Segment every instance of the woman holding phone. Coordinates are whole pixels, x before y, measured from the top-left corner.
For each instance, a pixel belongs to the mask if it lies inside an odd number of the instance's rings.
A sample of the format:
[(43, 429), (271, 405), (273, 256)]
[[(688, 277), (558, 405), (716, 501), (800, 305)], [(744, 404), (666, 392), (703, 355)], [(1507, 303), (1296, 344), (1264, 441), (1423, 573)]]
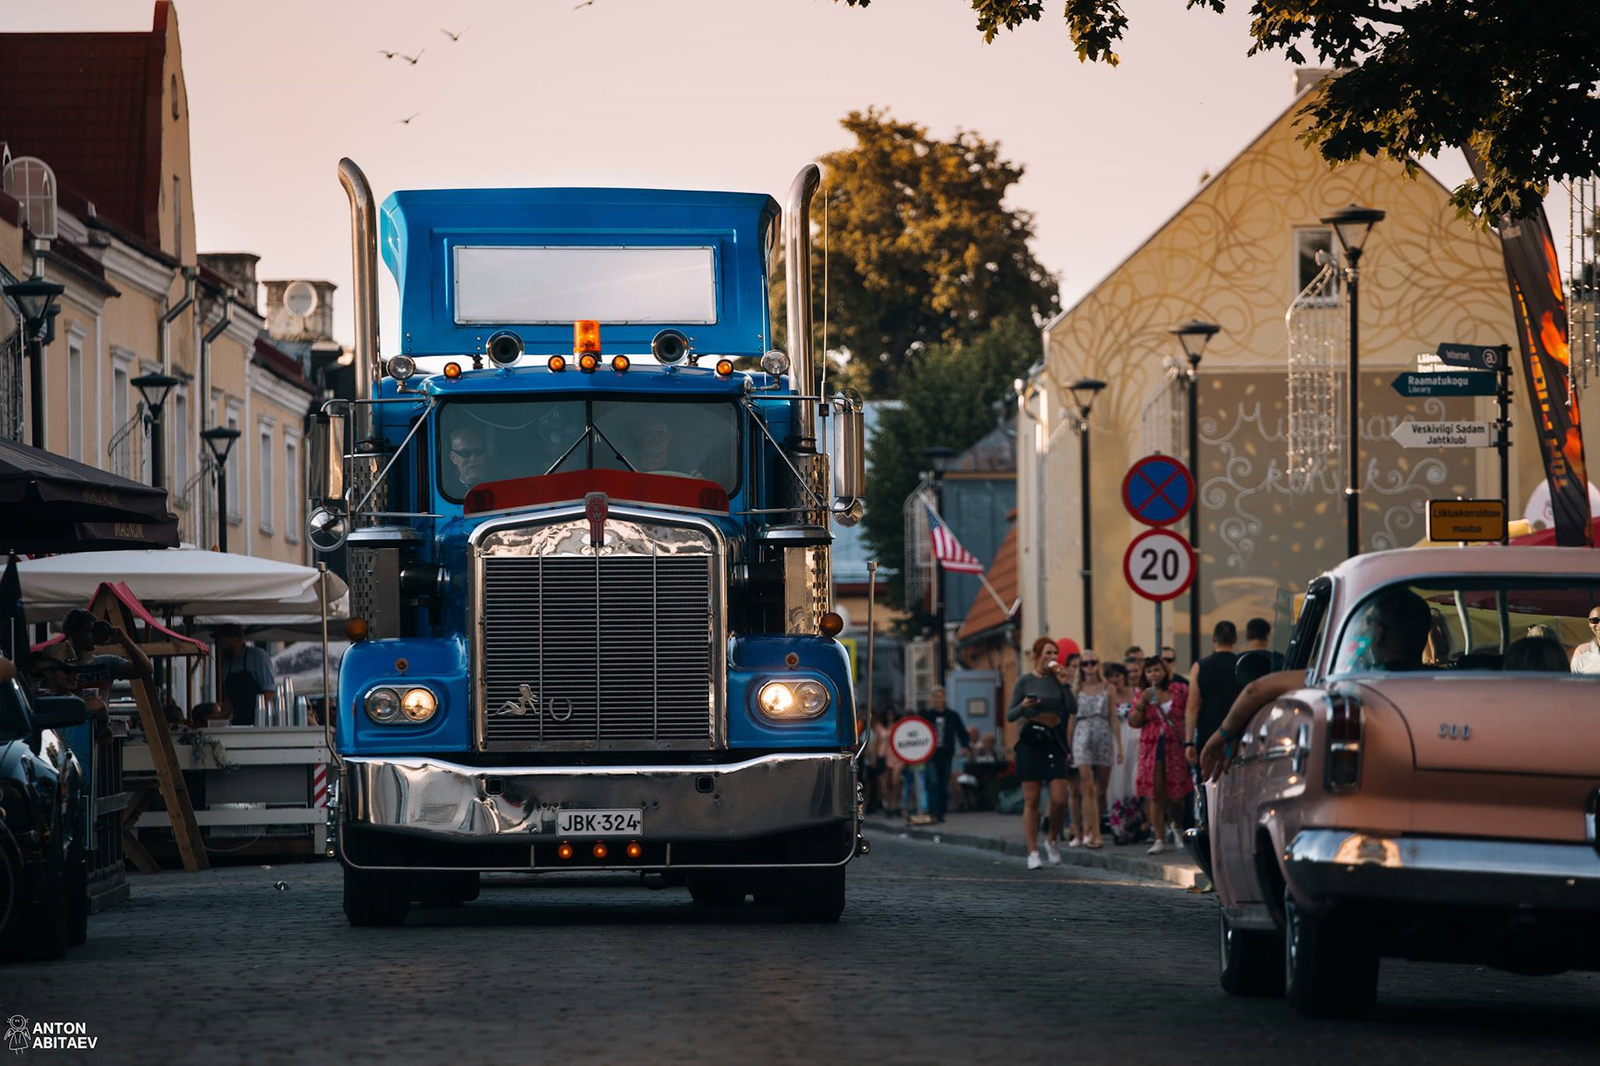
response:
[(1028, 848), (1028, 869), (1039, 869), (1042, 865), (1038, 849), (1040, 795), (1048, 785), (1050, 836), (1044, 843), (1049, 864), (1060, 864), (1060, 854), (1053, 842), (1061, 833), (1066, 812), (1068, 763), (1065, 726), (1076, 711), (1074, 696), (1056, 677), (1057, 645), (1049, 637), (1039, 637), (1032, 647), (1033, 671), (1016, 681), (1006, 719), (1023, 723), (1015, 747), (1015, 760), (1023, 794), (1024, 835)]

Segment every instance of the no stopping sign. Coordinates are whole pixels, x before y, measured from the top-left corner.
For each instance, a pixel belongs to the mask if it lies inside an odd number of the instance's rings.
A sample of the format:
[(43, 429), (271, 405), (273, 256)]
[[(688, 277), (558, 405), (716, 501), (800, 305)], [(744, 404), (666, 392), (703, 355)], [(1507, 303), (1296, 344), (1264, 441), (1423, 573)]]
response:
[(933, 725), (923, 718), (913, 716), (899, 720), (891, 730), (890, 743), (895, 756), (908, 765), (920, 764), (931, 758), (935, 745)]
[(1158, 602), (1172, 599), (1184, 593), (1190, 586), (1196, 568), (1193, 550), (1185, 538), (1167, 529), (1151, 529), (1139, 535), (1130, 544), (1124, 556), (1124, 573), (1130, 587), (1143, 598)]

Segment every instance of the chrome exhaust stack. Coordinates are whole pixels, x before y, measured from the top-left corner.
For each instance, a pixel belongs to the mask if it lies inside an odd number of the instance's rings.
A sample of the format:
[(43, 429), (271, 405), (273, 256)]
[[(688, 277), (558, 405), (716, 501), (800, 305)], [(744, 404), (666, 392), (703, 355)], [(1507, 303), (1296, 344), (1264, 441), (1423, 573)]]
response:
[[(812, 336), (813, 321), (810, 272), (810, 203), (820, 184), (820, 168), (815, 164), (808, 164), (799, 171), (790, 188), (783, 218), (786, 271), (786, 314), (789, 353), (796, 391), (802, 396), (811, 395), (818, 386)], [(797, 404), (796, 447), (803, 452), (816, 450), (816, 401), (803, 399)]]
[(382, 373), (380, 362), (377, 272), (377, 206), (367, 179), (358, 165), (346, 156), (338, 164), (338, 176), (350, 202), (354, 300), (354, 379), (357, 404), (353, 405), (354, 439), (358, 444), (371, 438), (371, 407), (361, 402), (375, 397), (375, 386)]

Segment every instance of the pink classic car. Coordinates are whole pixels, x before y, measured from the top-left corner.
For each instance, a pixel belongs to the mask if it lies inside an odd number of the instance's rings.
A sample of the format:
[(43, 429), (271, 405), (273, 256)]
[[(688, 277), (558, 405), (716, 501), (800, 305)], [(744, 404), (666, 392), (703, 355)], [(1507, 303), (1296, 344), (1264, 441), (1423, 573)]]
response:
[(1493, 547), (1377, 552), (1350, 560), (1310, 583), (1286, 653), (1287, 671), (1252, 683), (1209, 751), (1230, 761), (1206, 788), (1205, 814), (1189, 839), (1196, 858), (1212, 877), (1220, 905), (1220, 983), (1233, 995), (1285, 995), (1298, 1011), (1313, 1015), (1352, 1015), (1373, 1005), (1381, 957), (1481, 963), (1529, 975), (1600, 967), (1600, 849), (1595, 837), (1600, 784), (1600, 671), (1600, 649), (1600, 550)]

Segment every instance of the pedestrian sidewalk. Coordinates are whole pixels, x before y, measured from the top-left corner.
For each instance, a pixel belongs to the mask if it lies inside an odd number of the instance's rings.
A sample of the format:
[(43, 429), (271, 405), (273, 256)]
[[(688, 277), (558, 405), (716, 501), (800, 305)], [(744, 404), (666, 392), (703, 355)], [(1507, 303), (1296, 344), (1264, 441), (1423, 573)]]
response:
[[(989, 812), (951, 812), (945, 823), (909, 826), (902, 821), (877, 815), (868, 816), (864, 824), (867, 830), (887, 834), (904, 834), (911, 838), (992, 850), (1019, 857), (1019, 863), (1027, 857), (1020, 815)], [(1191, 861), (1186, 848), (1178, 848), (1156, 855), (1147, 854), (1147, 843), (1120, 847), (1108, 841), (1101, 850), (1061, 847), (1062, 864), (1104, 869), (1152, 880), (1163, 881), (1187, 888), (1202, 888), (1210, 885), (1206, 875)]]

